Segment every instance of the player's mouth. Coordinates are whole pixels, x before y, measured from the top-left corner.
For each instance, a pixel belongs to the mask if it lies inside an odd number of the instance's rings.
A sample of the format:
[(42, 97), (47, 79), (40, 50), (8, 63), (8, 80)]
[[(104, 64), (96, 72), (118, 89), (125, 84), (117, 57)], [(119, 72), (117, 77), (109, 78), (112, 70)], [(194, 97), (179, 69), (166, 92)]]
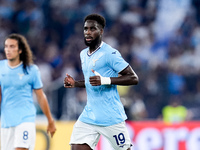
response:
[(92, 37), (85, 37), (85, 40), (88, 42), (92, 41)]

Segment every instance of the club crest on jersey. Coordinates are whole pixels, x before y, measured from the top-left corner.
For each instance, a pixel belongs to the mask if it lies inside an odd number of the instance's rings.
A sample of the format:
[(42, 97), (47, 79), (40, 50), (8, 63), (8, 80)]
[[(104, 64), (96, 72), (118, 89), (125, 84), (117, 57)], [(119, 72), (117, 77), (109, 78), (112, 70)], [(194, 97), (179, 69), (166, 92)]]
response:
[(22, 81), (22, 79), (24, 75), (25, 74), (22, 74), (18, 73), (20, 81), (21, 79)]
[(98, 59), (94, 59), (92, 60), (93, 62), (93, 66), (95, 66), (97, 60), (100, 60)]

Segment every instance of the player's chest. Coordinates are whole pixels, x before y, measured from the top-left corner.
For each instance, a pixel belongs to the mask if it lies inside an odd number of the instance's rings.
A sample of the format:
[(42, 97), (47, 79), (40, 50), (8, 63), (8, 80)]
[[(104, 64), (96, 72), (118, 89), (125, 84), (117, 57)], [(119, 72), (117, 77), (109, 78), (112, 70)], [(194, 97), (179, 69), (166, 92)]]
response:
[(5, 88), (7, 87), (11, 87), (20, 88), (26, 86), (26, 85), (31, 83), (31, 80), (30, 75), (24, 74), (24, 72), (22, 71), (17, 71), (5, 70), (5, 71), (0, 73), (1, 86)]
[(91, 69), (95, 70), (99, 70), (97, 69), (104, 67), (106, 64), (106, 62), (104, 54), (98, 54), (100, 55), (90, 56), (89, 56), (82, 58), (81, 62), (83, 71), (91, 71)]

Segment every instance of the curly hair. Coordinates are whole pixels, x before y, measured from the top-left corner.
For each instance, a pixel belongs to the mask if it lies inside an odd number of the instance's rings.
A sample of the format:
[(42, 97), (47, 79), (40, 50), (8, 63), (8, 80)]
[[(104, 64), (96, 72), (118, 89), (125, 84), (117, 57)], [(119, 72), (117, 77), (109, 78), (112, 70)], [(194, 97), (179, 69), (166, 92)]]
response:
[(23, 69), (26, 74), (28, 74), (27, 70), (27, 66), (31, 66), (29, 65), (33, 64), (33, 55), (29, 45), (26, 39), (23, 35), (12, 33), (14, 34), (7, 35), (9, 36), (5, 39), (13, 39), (17, 41), (18, 43), (18, 47), (20, 51), (21, 49), (22, 53), (20, 55), (20, 60), (22, 61), (23, 65)]
[(87, 16), (86, 16), (84, 20), (84, 24), (87, 20), (93, 20), (97, 21), (98, 24), (102, 26), (102, 28), (104, 28), (106, 24), (106, 21), (104, 17), (98, 14), (91, 14)]

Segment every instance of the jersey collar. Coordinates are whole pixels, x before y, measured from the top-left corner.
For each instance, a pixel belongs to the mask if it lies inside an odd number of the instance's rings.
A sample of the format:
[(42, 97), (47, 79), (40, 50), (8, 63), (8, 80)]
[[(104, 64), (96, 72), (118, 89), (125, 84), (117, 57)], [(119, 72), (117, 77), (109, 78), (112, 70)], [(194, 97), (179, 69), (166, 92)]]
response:
[(87, 53), (89, 57), (90, 56), (100, 49), (102, 46), (104, 42), (102, 41), (99, 47), (91, 53), (90, 53), (88, 49)]
[(18, 65), (14, 66), (10, 66), (8, 63), (8, 66), (12, 69), (16, 68), (22, 64), (22, 60)]

